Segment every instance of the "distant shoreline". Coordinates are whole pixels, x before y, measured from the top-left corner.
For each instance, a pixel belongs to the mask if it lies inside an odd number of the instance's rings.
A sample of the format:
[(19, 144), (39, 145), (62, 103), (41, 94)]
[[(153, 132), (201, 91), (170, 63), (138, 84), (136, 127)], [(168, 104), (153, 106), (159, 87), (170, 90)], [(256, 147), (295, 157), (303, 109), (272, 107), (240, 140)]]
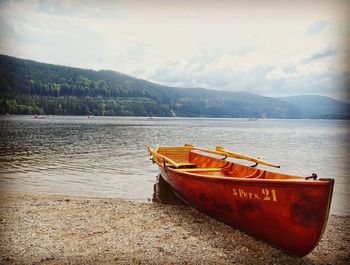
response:
[[(90, 115), (94, 118), (139, 118), (152, 120), (163, 119), (211, 119), (244, 120), (250, 121), (271, 120), (324, 120), (337, 121), (335, 120), (344, 121), (349, 121), (350, 117), (342, 119), (340, 118), (266, 118), (244, 117), (224, 117), (190, 116), (117, 116), (119, 115), (113, 116), (107, 116), (109, 115), (102, 116), (94, 115)], [(46, 114), (42, 116), (49, 117), (81, 117), (88, 118), (89, 115), (66, 115), (60, 114), (61, 115), (55, 114)], [(36, 115), (26, 114), (11, 114), (7, 113), (7, 114), (0, 113), (0, 117), (9, 117), (13, 116), (33, 118)]]
[(231, 91), (218, 90), (196, 87), (173, 87), (158, 84), (109, 70), (97, 71), (86, 69), (55, 65), (26, 60), (0, 54), (0, 72), (3, 80), (2, 84), (0, 106), (0, 113), (40, 115), (60, 114), (69, 115), (121, 116), (202, 117), (243, 118), (300, 118), (333, 119), (350, 119), (350, 103), (325, 96), (308, 94), (289, 96), (267, 96), (255, 94), (250, 91), (241, 91), (234, 89), (234, 83)]
[(245, 264), (293, 264), (297, 263), (308, 264), (345, 264), (349, 262), (350, 236), (350, 217), (331, 216), (323, 237), (316, 249), (304, 258), (296, 258), (214, 220), (189, 207), (178, 205), (168, 205), (156, 203), (138, 203), (122, 200), (24, 192), (0, 191), (0, 231), (2, 236), (0, 240), (0, 262), (8, 264), (23, 264), (40, 262), (46, 264), (68, 263), (81, 264), (107, 264), (111, 263), (126, 264), (142, 263), (147, 264), (196, 264), (211, 263), (230, 264), (234, 263)]

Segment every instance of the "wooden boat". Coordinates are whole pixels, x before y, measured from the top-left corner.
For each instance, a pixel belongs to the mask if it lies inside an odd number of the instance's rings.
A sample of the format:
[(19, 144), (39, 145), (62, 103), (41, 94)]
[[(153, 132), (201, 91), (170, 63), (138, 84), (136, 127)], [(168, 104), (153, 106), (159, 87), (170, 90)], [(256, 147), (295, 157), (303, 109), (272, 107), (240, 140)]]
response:
[[(214, 151), (195, 147), (190, 145), (171, 147), (160, 146), (155, 150), (147, 147), (154, 163), (158, 165), (161, 175), (179, 197), (186, 203), (212, 217), (250, 235), (263, 240), (296, 256), (305, 256), (314, 249), (322, 236), (328, 217), (331, 202), (334, 179), (317, 179), (316, 173), (309, 177), (293, 176), (259, 169), (255, 166), (260, 164), (274, 167), (278, 166), (268, 162), (228, 151), (218, 146)], [(255, 163), (252, 167), (237, 163), (228, 157), (248, 160)]]

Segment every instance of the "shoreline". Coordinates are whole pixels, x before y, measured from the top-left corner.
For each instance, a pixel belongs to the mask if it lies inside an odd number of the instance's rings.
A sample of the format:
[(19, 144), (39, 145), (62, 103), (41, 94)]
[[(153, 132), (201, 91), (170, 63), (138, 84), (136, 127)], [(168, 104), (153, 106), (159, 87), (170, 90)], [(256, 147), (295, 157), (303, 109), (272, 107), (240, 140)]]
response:
[(10, 191), (0, 190), (0, 264), (112, 264), (225, 264), (350, 264), (350, 216), (329, 216), (327, 227), (319, 244), (308, 256), (300, 258), (291, 256), (263, 242), (246, 235), (187, 206), (145, 202), (136, 202), (120, 199), (87, 197), (53, 194)]

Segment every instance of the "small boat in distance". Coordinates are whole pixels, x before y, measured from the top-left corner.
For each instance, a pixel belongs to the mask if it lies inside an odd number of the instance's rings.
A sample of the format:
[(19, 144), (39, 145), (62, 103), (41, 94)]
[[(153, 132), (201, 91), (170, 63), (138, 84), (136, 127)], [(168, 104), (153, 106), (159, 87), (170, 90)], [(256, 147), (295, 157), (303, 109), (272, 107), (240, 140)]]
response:
[(34, 114), (32, 118), (35, 119), (45, 119), (45, 115), (39, 115), (35, 114), (35, 116)]
[[(256, 168), (258, 164), (279, 168), (279, 166), (259, 159), (228, 151), (218, 145), (215, 150), (199, 148), (187, 144), (183, 146), (158, 146), (156, 150), (148, 147), (151, 159), (158, 167), (163, 178), (170, 186), (179, 198), (191, 206), (216, 219), (257, 238), (261, 239), (296, 256), (305, 256), (316, 247), (323, 234), (328, 218), (334, 183), (334, 179), (318, 179), (316, 174), (306, 177), (290, 175), (263, 170)], [(228, 157), (250, 161), (256, 164), (248, 166), (226, 160)]]

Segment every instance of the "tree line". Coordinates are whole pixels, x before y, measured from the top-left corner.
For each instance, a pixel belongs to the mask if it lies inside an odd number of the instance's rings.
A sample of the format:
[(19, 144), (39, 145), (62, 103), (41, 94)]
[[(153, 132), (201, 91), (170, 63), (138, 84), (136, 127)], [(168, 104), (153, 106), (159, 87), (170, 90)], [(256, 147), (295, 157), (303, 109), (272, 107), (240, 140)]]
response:
[(84, 115), (107, 116), (172, 116), (171, 110), (167, 107), (158, 105), (157, 103), (146, 98), (113, 98), (91, 97), (70, 97), (34, 96), (25, 96), (21, 95), (10, 99), (0, 99), (0, 113), (32, 115), (37, 114), (41, 115), (45, 114), (58, 115)]
[(109, 71), (97, 71), (39, 63), (32, 61), (19, 59), (3, 55), (0, 55), (0, 113), (21, 114), (41, 114), (64, 115), (82, 115), (91, 114), (95, 115), (142, 116), (169, 116), (173, 115), (170, 109), (165, 103), (169, 103), (169, 98), (161, 87), (143, 80), (134, 79), (128, 76)]
[[(0, 54), (0, 114), (30, 114), (77, 115), (146, 116), (175, 116), (198, 117), (214, 117), (291, 118), (328, 117), (334, 113), (309, 113), (301, 108), (298, 104), (281, 99), (256, 95), (244, 92), (232, 92), (194, 88), (174, 88), (160, 85), (119, 73), (107, 70), (98, 71), (64, 66), (55, 65), (20, 59)], [(336, 113), (334, 117), (340, 117)]]

